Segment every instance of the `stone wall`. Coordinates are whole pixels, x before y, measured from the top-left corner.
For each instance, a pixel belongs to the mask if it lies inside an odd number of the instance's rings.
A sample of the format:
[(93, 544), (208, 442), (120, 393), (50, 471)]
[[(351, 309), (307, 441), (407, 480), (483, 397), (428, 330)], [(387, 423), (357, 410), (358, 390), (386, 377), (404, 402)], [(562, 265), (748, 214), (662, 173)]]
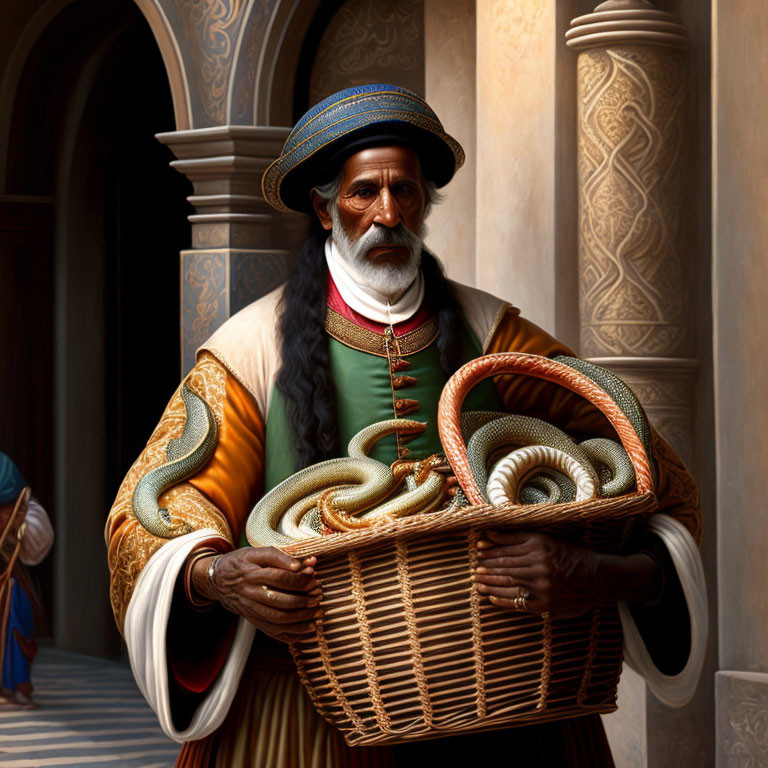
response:
[(768, 28), (768, 5), (758, 0), (715, 0), (713, 18), (713, 151), (713, 283), (718, 527), (719, 669), (717, 684), (718, 767), (768, 765), (768, 738), (765, 723), (768, 716), (768, 600), (765, 587), (768, 582), (768, 528), (763, 480), (768, 459), (768, 410), (764, 400), (768, 385), (768, 358), (765, 354), (765, 308), (768, 301), (768, 228), (765, 215), (768, 208), (768, 142), (766, 138), (768, 115), (764, 95), (768, 90), (768, 59), (765, 44)]

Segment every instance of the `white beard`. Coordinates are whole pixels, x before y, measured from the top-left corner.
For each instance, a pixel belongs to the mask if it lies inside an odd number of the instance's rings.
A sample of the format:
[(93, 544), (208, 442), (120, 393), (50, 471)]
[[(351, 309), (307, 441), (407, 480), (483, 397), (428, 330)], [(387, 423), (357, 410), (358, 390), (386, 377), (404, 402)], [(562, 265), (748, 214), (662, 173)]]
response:
[[(357, 241), (351, 241), (341, 223), (336, 205), (331, 204), (329, 208), (333, 220), (332, 237), (339, 255), (343, 260), (352, 276), (362, 285), (394, 300), (403, 294), (414, 281), (418, 274), (423, 243), (420, 237), (409, 230), (401, 223), (396, 227), (391, 229), (373, 224)], [(381, 245), (400, 245), (408, 248), (408, 261), (399, 264), (383, 263), (374, 263), (368, 259), (367, 254), (370, 249)]]

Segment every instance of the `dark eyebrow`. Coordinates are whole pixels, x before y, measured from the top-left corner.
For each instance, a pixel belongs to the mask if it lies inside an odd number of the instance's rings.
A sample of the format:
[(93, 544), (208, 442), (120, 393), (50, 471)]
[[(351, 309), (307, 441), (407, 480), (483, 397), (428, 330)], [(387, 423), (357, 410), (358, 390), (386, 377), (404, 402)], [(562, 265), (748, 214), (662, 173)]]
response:
[(411, 184), (417, 186), (419, 185), (419, 181), (415, 178), (409, 176), (408, 176), (393, 180), (393, 185), (400, 184)]
[[(378, 177), (368, 177), (362, 176), (353, 180), (347, 190), (348, 193), (353, 193), (363, 187), (369, 186), (379, 188), (379, 181)], [(402, 184), (410, 184), (418, 186), (419, 182), (417, 178), (407, 175), (400, 178), (394, 179), (392, 182), (393, 185)]]
[(367, 186), (378, 186), (378, 181), (371, 178), (362, 177), (354, 180), (348, 188), (348, 192), (352, 192), (362, 187)]

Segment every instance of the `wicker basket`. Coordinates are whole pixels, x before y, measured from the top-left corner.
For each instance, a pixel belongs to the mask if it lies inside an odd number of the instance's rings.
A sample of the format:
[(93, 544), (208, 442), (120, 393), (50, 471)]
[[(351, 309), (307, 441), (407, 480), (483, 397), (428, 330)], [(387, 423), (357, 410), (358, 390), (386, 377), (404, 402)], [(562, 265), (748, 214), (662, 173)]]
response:
[[(343, 732), (348, 745), (372, 745), (435, 738), (458, 733), (613, 711), (621, 667), (623, 638), (616, 606), (598, 608), (578, 618), (560, 620), (498, 608), (479, 595), (475, 585), (476, 543), (484, 527), (535, 528), (574, 538), (602, 551), (619, 550), (636, 520), (656, 509), (648, 457), (629, 420), (609, 396), (588, 378), (561, 363), (527, 354), (502, 354), (483, 357), (463, 367), (447, 384), (440, 401), (439, 418), (443, 447), (473, 507), (405, 518), (377, 528), (302, 541), (285, 549), (295, 556), (318, 555), (317, 573), (322, 584), (324, 616), (314, 632), (291, 646), (298, 673), (320, 715)], [(464, 394), (480, 379), (504, 373), (524, 374), (558, 383), (592, 401), (612, 423), (635, 467), (638, 491), (624, 496), (563, 504), (485, 506), (471, 476), (458, 421)]]

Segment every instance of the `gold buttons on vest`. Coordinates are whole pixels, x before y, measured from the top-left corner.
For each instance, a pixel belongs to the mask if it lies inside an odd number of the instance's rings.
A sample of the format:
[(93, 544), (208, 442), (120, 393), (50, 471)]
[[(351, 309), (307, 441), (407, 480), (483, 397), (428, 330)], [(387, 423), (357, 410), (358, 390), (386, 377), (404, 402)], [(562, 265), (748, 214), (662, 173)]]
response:
[(398, 445), (405, 445), (421, 435), (417, 433), (413, 434), (408, 434), (398, 433)]
[(400, 389), (412, 386), (418, 383), (418, 379), (415, 377), (404, 375), (393, 377), (392, 382), (392, 386), (396, 389)]
[(396, 398), (394, 401), (394, 407), (397, 418), (411, 413), (418, 409), (419, 405), (419, 401), (414, 399), (402, 398)]
[(392, 357), (389, 362), (391, 372), (396, 373), (404, 370), (408, 370), (411, 366), (411, 363), (407, 360), (397, 357)]
[[(385, 342), (393, 401), (393, 407), (396, 418), (402, 418), (418, 410), (420, 405), (417, 399), (399, 397), (397, 391), (418, 384), (418, 378), (401, 373), (411, 368), (411, 363), (403, 357), (404, 352), (400, 344), (400, 340), (395, 337), (393, 327), (387, 326), (384, 332)], [(407, 459), (411, 454), (411, 450), (403, 445), (415, 436), (403, 435), (398, 433), (396, 437), (397, 445), (397, 454), (399, 459)]]

